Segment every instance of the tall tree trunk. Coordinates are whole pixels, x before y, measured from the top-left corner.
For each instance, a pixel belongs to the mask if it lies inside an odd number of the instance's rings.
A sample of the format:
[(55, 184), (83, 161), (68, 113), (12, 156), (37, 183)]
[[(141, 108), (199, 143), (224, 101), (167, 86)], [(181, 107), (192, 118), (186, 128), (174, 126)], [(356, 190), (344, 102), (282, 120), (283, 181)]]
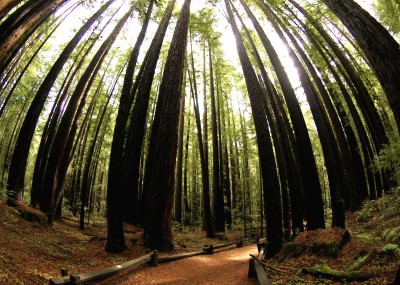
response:
[[(0, 26), (0, 35), (2, 39), (0, 46), (0, 69), (3, 69), (6, 60), (14, 50), (19, 41), (28, 33), (33, 30), (35, 30), (42, 19), (47, 17), (51, 14), (56, 12), (58, 8), (70, 0), (52, 0), (48, 1), (42, 0), (30, 0), (22, 6), (3, 22)], [(14, 13), (16, 17), (13, 17)]]
[(125, 144), (125, 140), (127, 129), (127, 123), (129, 119), (129, 112), (132, 106), (134, 100), (135, 94), (132, 89), (133, 87), (133, 78), (140, 49), (147, 30), (154, 4), (154, 1), (150, 1), (142, 27), (135, 44), (131, 52), (125, 74), (120, 99), (112, 141), (108, 178), (108, 194), (111, 199), (122, 199), (117, 203), (122, 203), (125, 201), (123, 208), (123, 215), (126, 220), (133, 223), (136, 218), (137, 206), (130, 204), (134, 203), (134, 199), (138, 199), (136, 189), (136, 198), (134, 189), (129, 189), (123, 185), (123, 181), (120, 177), (121, 173), (123, 173), (123, 164), (126, 145)]
[(270, 257), (275, 254), (281, 249), (283, 238), (282, 217), (281, 198), (276, 171), (276, 167), (271, 140), (268, 129), (269, 125), (267, 121), (260, 96), (263, 92), (245, 49), (239, 30), (237, 26), (228, 0), (225, 0), (225, 5), (227, 9), (232, 30), (235, 36), (238, 53), (245, 79), (247, 88), (249, 94), (256, 131), (258, 148), (260, 160), (264, 193), (265, 211), (267, 222), (267, 241), (269, 242), (267, 252)]
[[(208, 146), (205, 136), (205, 134), (203, 139), (203, 132), (202, 132), (200, 116), (198, 94), (197, 85), (196, 81), (193, 54), (193, 50), (191, 53), (191, 64), (193, 76), (192, 80), (189, 72), (189, 78), (194, 105), (195, 118), (196, 122), (197, 132), (197, 136), (199, 144), (199, 151), (202, 177), (203, 213), (203, 226), (206, 231), (207, 237), (214, 237), (214, 227), (213, 223), (211, 207), (210, 188), (209, 178), (208, 157), (206, 153)], [(207, 133), (206, 127), (208, 126), (204, 125), (204, 134)], [(190, 40), (191, 45), (192, 47), (192, 40)], [(207, 116), (205, 113), (205, 119)]]
[(190, 216), (192, 211), (191, 210), (190, 205), (189, 194), (188, 187), (189, 189), (188, 180), (188, 171), (189, 165), (188, 167), (189, 149), (189, 142), (191, 130), (191, 122), (190, 117), (189, 115), (187, 122), (186, 133), (186, 137), (184, 155), (184, 164), (183, 169), (184, 167), (183, 176), (183, 193), (184, 215), (184, 225), (190, 225), (192, 221)]
[[(224, 203), (225, 209), (225, 220), (227, 224), (227, 229), (232, 229), (232, 207), (231, 174), (230, 164), (229, 151), (229, 141), (228, 137), (230, 136), (229, 130), (226, 125), (226, 120), (230, 121), (229, 120), (229, 113), (227, 114), (229, 108), (224, 108), (223, 103), (219, 108), (221, 114), (222, 124), (224, 132), (224, 139), (223, 156), (222, 161), (223, 169), (222, 171), (224, 175), (223, 178), (224, 191), (224, 195), (226, 198), (226, 203)], [(224, 98), (226, 103), (228, 98)]]
[(373, 17), (369, 13), (363, 9), (353, 0), (322, 0), (337, 16), (353, 36), (364, 53), (371, 67), (375, 72), (387, 96), (388, 101), (394, 116), (395, 121), (399, 130), (400, 128), (400, 81), (398, 76), (400, 73), (400, 46), (385, 28)]
[[(333, 225), (344, 227), (344, 204), (342, 205), (345, 193), (355, 194), (356, 193), (354, 180), (355, 176), (352, 162), (350, 161), (351, 155), (339, 120), (333, 106), (322, 82), (310, 61), (303, 50), (290, 33), (287, 34), (307, 68), (303, 67), (299, 59), (288, 45), (288, 43), (282, 32), (275, 22), (268, 10), (266, 6), (262, 5), (265, 9), (267, 16), (269, 15), (281, 39), (288, 47), (290, 55), (294, 62), (295, 67), (299, 71), (300, 79), (309, 103), (320, 138), (327, 168), (330, 188), (333, 214)], [(318, 94), (307, 74), (307, 70), (311, 74), (320, 94)]]
[[(288, 108), (296, 139), (296, 144), (303, 181), (302, 181), (306, 206), (305, 210), (305, 219), (307, 220), (309, 229), (324, 228), (325, 226), (322, 197), (322, 193), (314, 156), (308, 131), (305, 121), (295, 94), (288, 77), (276, 52), (267, 36), (253, 14), (254, 23), (258, 34), (269, 56), (271, 62), (277, 75)], [(253, 13), (248, 13), (249, 17)]]
[(183, 94), (181, 106), (180, 111), (179, 125), (178, 136), (178, 140), (177, 163), (176, 169), (175, 194), (175, 221), (179, 223), (183, 227), (183, 211), (182, 207), (183, 187), (183, 160), (184, 138), (184, 120), (185, 100), (186, 94), (184, 89)]
[(150, 138), (149, 153), (147, 159), (144, 186), (144, 201), (148, 210), (145, 222), (144, 238), (146, 246), (161, 250), (172, 250), (173, 244), (171, 226), (171, 219), (174, 190), (174, 183), (177, 148), (177, 136), (179, 121), (179, 113), (182, 94), (182, 85), (185, 61), (187, 37), (190, 11), (190, 0), (185, 0), (179, 16), (169, 50), (160, 87), (159, 96), (156, 109)]
[[(142, 150), (144, 143), (146, 128), (146, 118), (150, 111), (149, 106), (151, 92), (151, 88), (164, 37), (170, 20), (175, 2), (169, 5), (157, 30), (137, 76), (131, 91), (133, 96), (136, 98), (134, 105), (130, 113), (130, 123), (127, 127), (127, 132), (124, 138), (126, 142), (124, 157), (122, 162), (123, 166), (123, 183), (122, 187), (124, 192), (125, 206), (125, 219), (131, 223), (141, 223), (138, 211), (146, 212), (143, 207), (140, 211), (138, 198), (139, 192), (139, 177), (141, 160)], [(116, 179), (120, 180), (120, 172), (113, 178), (113, 182)], [(112, 186), (115, 192), (117, 184)]]
[(220, 163), (223, 163), (220, 161), (219, 144), (223, 142), (218, 140), (218, 125), (217, 120), (216, 99), (214, 77), (213, 60), (211, 54), (211, 49), (210, 42), (208, 42), (209, 68), (210, 66), (210, 85), (211, 107), (212, 134), (212, 142), (213, 172), (213, 198), (214, 220), (214, 226), (216, 232), (225, 232), (224, 209), (224, 200), (223, 191), (220, 178)]
[(40, 200), (42, 199), (43, 181), (51, 145), (57, 129), (63, 109), (63, 105), (66, 101), (72, 85), (76, 75), (84, 63), (86, 57), (92, 49), (94, 45), (94, 41), (87, 48), (85, 43), (78, 52), (74, 62), (67, 73), (54, 103), (42, 134), (34, 169), (32, 181), (31, 196), (31, 205), (37, 208), (40, 204)]
[(118, 22), (111, 33), (99, 48), (80, 79), (69, 101), (63, 117), (61, 121), (50, 152), (49, 161), (46, 171), (45, 178), (45, 192), (52, 197), (50, 206), (51, 212), (49, 216), (49, 221), (51, 224), (54, 211), (54, 206), (59, 203), (59, 199), (64, 183), (70, 160), (73, 143), (83, 109), (91, 87), (103, 62), (106, 57), (109, 50), (123, 27), (135, 9), (133, 5), (129, 10)]
[(18, 193), (23, 190), (28, 156), (30, 147), (37, 123), (47, 97), (58, 75), (74, 49), (82, 37), (92, 25), (114, 0), (111, 0), (89, 19), (86, 23), (69, 42), (52, 67), (36, 93), (35, 97), (31, 103), (19, 133), (12, 159), (9, 172), (7, 191)]
[[(243, 20), (238, 16), (252, 48), (252, 52), (254, 56), (261, 74), (261, 77), (265, 85), (265, 90), (263, 87), (263, 91), (262, 101), (266, 116), (271, 126), (271, 132), (274, 144), (276, 159), (279, 172), (279, 179), (282, 196), (283, 218), (285, 233), (289, 233), (291, 227), (289, 219), (291, 213), (292, 227), (294, 233), (302, 228), (302, 224), (304, 215), (304, 207), (303, 190), (296, 182), (301, 177), (295, 175), (299, 173), (292, 167), (293, 172), (288, 172), (291, 170), (289, 166), (290, 162), (289, 153), (292, 153), (292, 149), (285, 136), (288, 136), (287, 131), (285, 135), (283, 124), (284, 124), (283, 120), (279, 114), (283, 114), (282, 110), (279, 110), (278, 102), (274, 97), (276, 92), (273, 87), (254, 42), (248, 30), (244, 25)], [(291, 194), (291, 201), (292, 209), (289, 208), (289, 204), (288, 189)]]
[(12, 9), (20, 3), (24, 1), (22, 0), (2, 0), (4, 1), (0, 2), (0, 20)]
[[(363, 82), (355, 70), (355, 60), (352, 65), (349, 59), (347, 58), (352, 56), (350, 55), (345, 56), (341, 51), (339, 47), (318, 22), (312, 19), (312, 18), (299, 4), (292, 0), (290, 2), (305, 16), (311, 21), (309, 21), (323, 38), (329, 46), (341, 64), (343, 64), (339, 68), (347, 83), (350, 88), (355, 99), (362, 113), (366, 123), (368, 131), (373, 142), (372, 147), (372, 152), (369, 151), (370, 158), (365, 158), (367, 165), (370, 165), (370, 161), (373, 159), (374, 153), (377, 154), (382, 145), (386, 144), (388, 141), (383, 124), (371, 96)], [(359, 125), (358, 129), (360, 140), (363, 145), (368, 144), (369, 139), (364, 134), (362, 124), (358, 117), (357, 111), (352, 107), (354, 103), (347, 95), (347, 91), (343, 94), (352, 114), (355, 123)], [(381, 187), (383, 187), (387, 190), (387, 186), (385, 183), (381, 186), (381, 182), (380, 173), (373, 175), (369, 170), (370, 192), (370, 198), (375, 199), (377, 195), (377, 192), (381, 191)], [(308, 28), (306, 32), (311, 40), (313, 42), (315, 37)], [(371, 149), (371, 146), (366, 146), (366, 149)]]

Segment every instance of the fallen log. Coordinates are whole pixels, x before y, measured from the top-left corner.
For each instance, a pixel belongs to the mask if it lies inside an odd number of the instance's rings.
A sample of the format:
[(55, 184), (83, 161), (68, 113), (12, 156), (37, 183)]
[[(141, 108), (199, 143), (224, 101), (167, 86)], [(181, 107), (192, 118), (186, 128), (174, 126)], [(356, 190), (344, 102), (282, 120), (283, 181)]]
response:
[(327, 266), (316, 265), (312, 267), (307, 267), (302, 269), (302, 273), (307, 274), (309, 274), (316, 277), (321, 277), (338, 281), (344, 281), (342, 280), (351, 281), (365, 281), (373, 277), (375, 275), (374, 274), (370, 272), (352, 271), (345, 271), (333, 269)]

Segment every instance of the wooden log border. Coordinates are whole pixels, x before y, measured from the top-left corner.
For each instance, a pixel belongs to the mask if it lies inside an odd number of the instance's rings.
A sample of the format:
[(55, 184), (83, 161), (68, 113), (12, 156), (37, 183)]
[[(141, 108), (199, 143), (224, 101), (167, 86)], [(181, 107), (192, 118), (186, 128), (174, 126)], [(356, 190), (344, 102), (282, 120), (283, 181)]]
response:
[(62, 277), (49, 278), (49, 285), (70, 284), (79, 285), (88, 284), (100, 281), (110, 277), (118, 273), (129, 270), (133, 270), (146, 263), (150, 263), (154, 266), (158, 266), (158, 263), (172, 261), (204, 254), (213, 254), (216, 250), (220, 250), (235, 245), (238, 247), (258, 242), (260, 240), (259, 239), (244, 240), (217, 245), (205, 245), (201, 251), (192, 252), (183, 254), (160, 257), (158, 255), (158, 251), (154, 251), (135, 259), (122, 264), (107, 268), (90, 272), (78, 274), (73, 274), (67, 275), (67, 270), (63, 268), (61, 272)]
[(68, 276), (50, 278), (49, 282), (50, 285), (67, 284), (86, 284), (100, 281), (105, 279), (111, 276), (124, 271), (136, 269), (139, 266), (152, 261), (154, 265), (158, 256), (158, 252), (154, 251), (138, 258), (119, 265), (95, 271), (79, 274), (72, 274)]

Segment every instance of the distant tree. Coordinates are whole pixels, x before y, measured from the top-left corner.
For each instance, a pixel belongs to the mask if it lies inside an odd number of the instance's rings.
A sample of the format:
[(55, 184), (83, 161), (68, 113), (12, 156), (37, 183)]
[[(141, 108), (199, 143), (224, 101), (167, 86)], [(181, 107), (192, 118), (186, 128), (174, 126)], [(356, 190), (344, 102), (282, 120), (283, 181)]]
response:
[[(210, 183), (208, 163), (208, 148), (206, 138), (207, 129), (206, 120), (203, 123), (203, 130), (202, 128), (200, 114), (199, 98), (196, 77), (195, 75), (196, 71), (194, 61), (192, 44), (193, 40), (192, 37), (191, 28), (189, 32), (190, 37), (190, 41), (191, 51), (190, 55), (191, 69), (192, 70), (191, 74), (188, 68), (190, 88), (193, 99), (194, 112), (197, 131), (197, 137), (199, 150), (202, 181), (203, 215), (203, 225), (208, 237), (214, 237), (214, 228), (212, 216), (211, 206)], [(204, 100), (206, 101), (206, 96), (204, 96)], [(205, 114), (204, 118), (207, 118), (207, 115)]]

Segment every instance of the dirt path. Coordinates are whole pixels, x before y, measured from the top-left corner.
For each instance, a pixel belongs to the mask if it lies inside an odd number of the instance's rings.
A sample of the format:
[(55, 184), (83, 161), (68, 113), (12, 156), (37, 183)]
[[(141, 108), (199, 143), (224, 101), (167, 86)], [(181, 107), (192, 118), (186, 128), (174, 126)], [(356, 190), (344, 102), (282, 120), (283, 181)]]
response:
[(136, 271), (132, 274), (116, 277), (106, 280), (104, 284), (133, 284), (137, 285), (144, 284), (182, 285), (193, 284), (197, 285), (204, 284), (231, 284), (252, 285), (257, 284), (256, 280), (247, 278), (249, 255), (258, 252), (254, 244), (241, 248), (237, 248), (216, 253), (212, 255), (207, 255), (197, 256), (176, 261), (159, 264), (159, 267), (145, 267)]

